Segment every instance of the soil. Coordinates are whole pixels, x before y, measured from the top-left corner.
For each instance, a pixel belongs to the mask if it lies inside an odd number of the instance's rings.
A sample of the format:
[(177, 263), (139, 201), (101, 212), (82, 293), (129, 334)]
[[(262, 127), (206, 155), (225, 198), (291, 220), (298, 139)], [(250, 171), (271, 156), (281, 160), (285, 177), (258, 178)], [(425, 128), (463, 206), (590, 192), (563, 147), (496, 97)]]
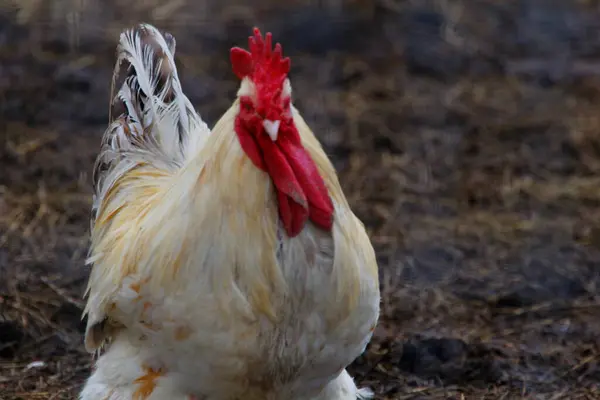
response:
[(360, 384), (372, 387), (379, 399), (600, 399), (600, 267), (600, 21), (599, 1), (385, 0), (336, 0), (244, 1), (68, 0), (19, 2), (4, 0), (0, 6), (0, 399), (74, 399), (89, 371), (92, 359), (83, 348), (82, 298), (89, 269), (86, 265), (91, 197), (91, 171), (108, 118), (109, 88), (118, 33), (142, 20), (175, 34), (184, 90), (210, 125), (229, 107), (239, 84), (229, 67), (228, 48), (244, 44), (254, 25), (272, 32), (291, 59), (295, 103), (316, 133), (338, 170), (345, 192), (357, 215), (365, 222), (378, 255), (383, 299), (381, 320), (369, 349), (349, 368)]

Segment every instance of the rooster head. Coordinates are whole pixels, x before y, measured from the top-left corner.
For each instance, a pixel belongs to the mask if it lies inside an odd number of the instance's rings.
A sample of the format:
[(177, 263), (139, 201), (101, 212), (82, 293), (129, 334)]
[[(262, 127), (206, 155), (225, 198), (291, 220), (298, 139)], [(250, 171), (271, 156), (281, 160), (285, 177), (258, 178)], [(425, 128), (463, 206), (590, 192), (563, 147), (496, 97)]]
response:
[(297, 235), (303, 228), (308, 219), (323, 229), (330, 230), (333, 223), (333, 205), (324, 182), (313, 160), (302, 144), (300, 135), (295, 125), (291, 101), (291, 85), (287, 76), (290, 69), (290, 59), (283, 57), (281, 44), (277, 43), (272, 49), (272, 36), (269, 32), (263, 38), (258, 28), (254, 28), (254, 35), (249, 38), (249, 51), (236, 47), (231, 49), (230, 55), (233, 71), (242, 81), (238, 94), (239, 108), (235, 123), (235, 130), (242, 148), (255, 165), (269, 174), (276, 189), (280, 218), (289, 237)]
[(290, 69), (290, 58), (283, 58), (281, 45), (277, 44), (272, 50), (272, 33), (267, 33), (264, 40), (259, 30), (255, 27), (253, 36), (249, 38), (249, 51), (236, 47), (231, 50), (231, 60), (234, 73), (243, 80), (238, 95), (243, 113), (250, 117), (258, 117), (252, 121), (253, 128), (263, 128), (272, 141), (276, 141), (282, 121), (287, 123), (291, 117), (291, 86), (287, 75)]

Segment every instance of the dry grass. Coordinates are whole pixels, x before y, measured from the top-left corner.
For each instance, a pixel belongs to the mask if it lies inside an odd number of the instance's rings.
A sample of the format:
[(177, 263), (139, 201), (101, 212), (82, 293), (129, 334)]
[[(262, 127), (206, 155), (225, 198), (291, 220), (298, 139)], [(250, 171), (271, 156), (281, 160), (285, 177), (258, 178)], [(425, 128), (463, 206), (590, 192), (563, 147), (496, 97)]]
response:
[(176, 35), (184, 87), (194, 103), (211, 123), (227, 108), (238, 85), (228, 67), (228, 47), (243, 42), (253, 24), (272, 31), (293, 59), (292, 76), (297, 105), (319, 135), (338, 170), (350, 201), (368, 228), (380, 259), (383, 295), (382, 320), (369, 351), (351, 367), (358, 380), (373, 387), (380, 399), (600, 399), (599, 343), (600, 179), (600, 76), (597, 2), (528, 0), (519, 2), (465, 1), (340, 0), (275, 2), (187, 1), (6, 0), (0, 3), (0, 364), (0, 399), (73, 399), (89, 371), (91, 358), (82, 349), (81, 297), (88, 271), (83, 265), (87, 247), (90, 200), (89, 174), (107, 118), (108, 89), (116, 39), (122, 28), (140, 21), (152, 22)]

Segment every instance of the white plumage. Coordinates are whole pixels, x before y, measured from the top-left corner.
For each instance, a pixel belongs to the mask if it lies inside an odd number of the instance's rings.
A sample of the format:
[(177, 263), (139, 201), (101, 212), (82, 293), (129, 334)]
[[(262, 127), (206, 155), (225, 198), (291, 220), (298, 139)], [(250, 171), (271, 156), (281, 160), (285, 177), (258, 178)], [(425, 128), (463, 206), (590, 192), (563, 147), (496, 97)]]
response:
[(308, 223), (302, 232), (294, 238), (287, 237), (279, 224), (273, 187), (265, 172), (255, 167), (245, 155), (235, 135), (233, 125), (239, 105), (237, 100), (210, 132), (182, 91), (174, 61), (175, 40), (146, 24), (121, 34), (114, 82), (118, 89), (113, 105), (117, 114), (104, 136), (94, 175), (96, 187), (89, 262), (94, 264), (88, 287), (86, 347), (90, 352), (102, 351), (92, 374), (81, 392), (80, 400), (190, 399), (207, 400), (346, 400), (368, 397), (370, 391), (358, 389), (344, 368), (365, 350), (379, 315), (379, 290), (375, 254), (361, 222), (354, 216), (343, 194), (333, 168), (315, 137), (294, 107), (293, 116), (304, 146), (313, 157), (330, 192), (335, 209), (333, 230), (327, 233)]

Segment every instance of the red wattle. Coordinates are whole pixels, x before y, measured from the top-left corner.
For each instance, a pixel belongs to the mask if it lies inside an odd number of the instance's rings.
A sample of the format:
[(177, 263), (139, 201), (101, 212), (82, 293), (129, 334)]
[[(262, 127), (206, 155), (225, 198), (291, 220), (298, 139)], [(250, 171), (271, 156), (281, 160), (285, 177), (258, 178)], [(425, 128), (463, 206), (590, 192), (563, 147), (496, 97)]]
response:
[(257, 143), (255, 139), (251, 134), (247, 132), (245, 127), (243, 125), (241, 118), (237, 117), (235, 120), (235, 130), (237, 134), (238, 140), (242, 148), (246, 154), (255, 165), (259, 169), (266, 171), (266, 167), (263, 161), (263, 157), (262, 152)]
[(279, 216), (288, 236), (293, 237), (300, 233), (309, 219), (316, 225), (325, 230), (330, 230), (333, 223), (333, 205), (324, 182), (313, 160), (301, 144), (297, 130), (292, 123), (282, 123), (277, 141), (273, 142), (264, 132), (259, 132), (256, 136), (248, 132), (239, 116), (235, 123), (236, 132), (242, 148), (255, 166), (267, 172), (271, 178), (277, 193)]
[(291, 198), (281, 191), (277, 191), (278, 204), (279, 212), (279, 216), (288, 236), (293, 237), (299, 234), (302, 230), (308, 218), (309, 214), (306, 208), (293, 201)]
[[(313, 160), (302, 145), (291, 140), (295, 135), (285, 132), (281, 132), (278, 141), (278, 146), (284, 155), (291, 168), (302, 191), (308, 200), (309, 206), (309, 219), (318, 226), (323, 229), (330, 230), (333, 223), (333, 216), (334, 208), (324, 181), (319, 172)], [(288, 125), (285, 129), (295, 130), (294, 125)]]

